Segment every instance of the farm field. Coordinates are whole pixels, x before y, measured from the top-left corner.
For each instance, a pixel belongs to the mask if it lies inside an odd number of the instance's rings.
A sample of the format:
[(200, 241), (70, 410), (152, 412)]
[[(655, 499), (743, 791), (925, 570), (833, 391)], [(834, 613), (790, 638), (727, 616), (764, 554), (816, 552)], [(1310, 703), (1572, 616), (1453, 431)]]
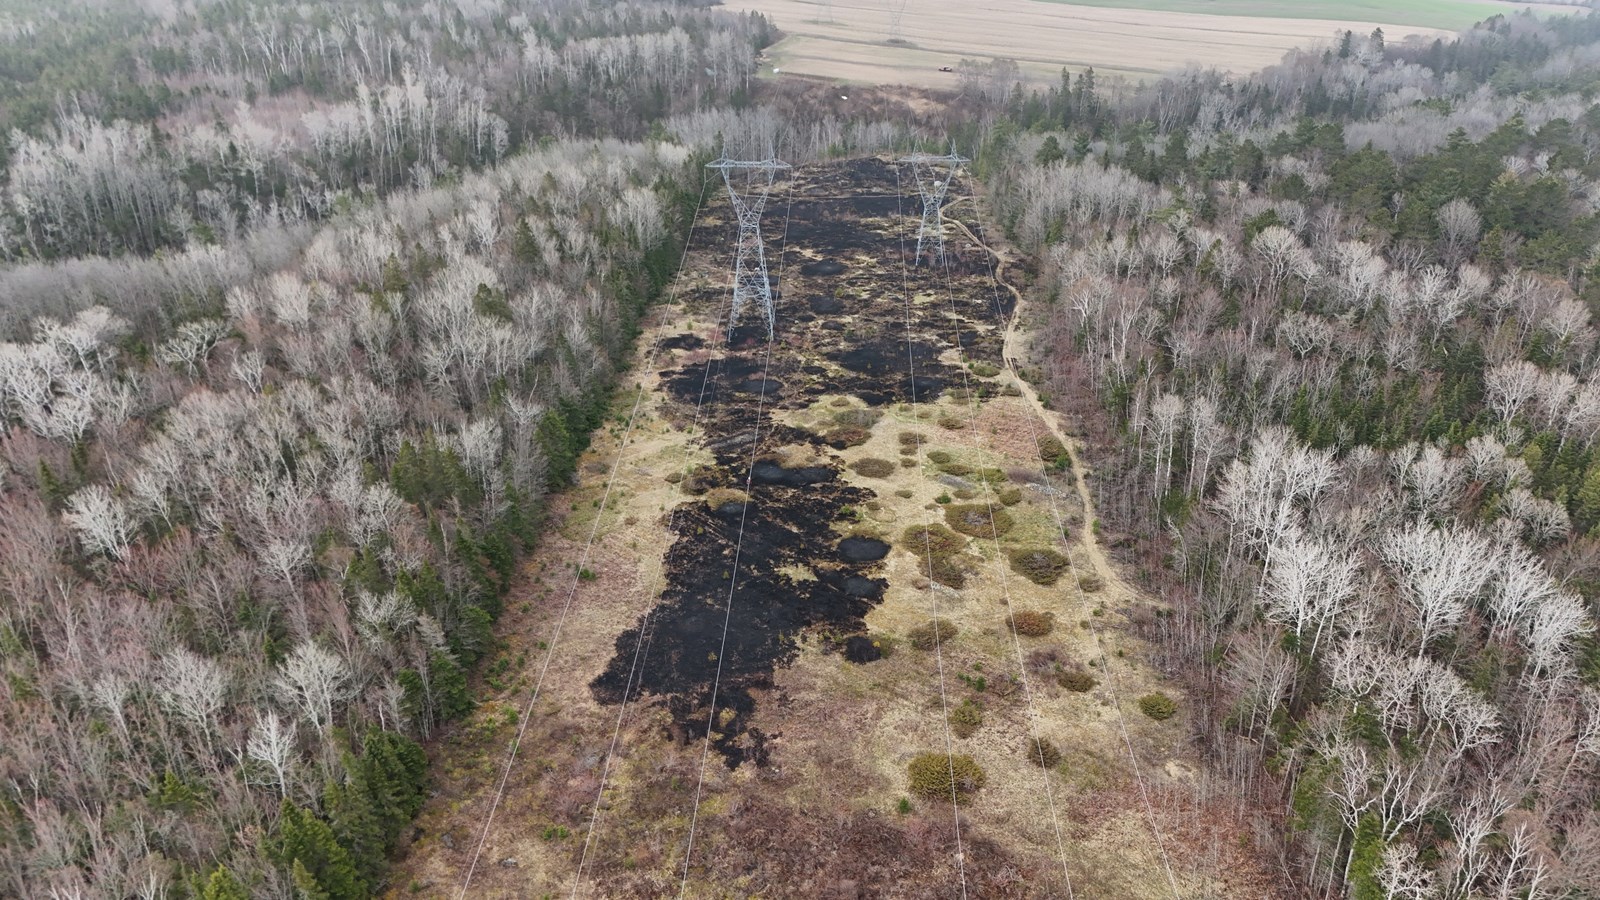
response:
[(1026, 73), (1041, 79), (1055, 79), (1063, 66), (1076, 70), (1093, 65), (1097, 72), (1144, 80), (1192, 64), (1243, 73), (1277, 62), (1289, 48), (1330, 41), (1341, 28), (1365, 33), (1382, 26), (1391, 42), (1415, 35), (1431, 39), (1456, 31), (1466, 8), (1484, 9), (1483, 16), (1517, 8), (1516, 4), (1471, 0), (1417, 0), (1397, 3), (1325, 1), (1312, 6), (1329, 11), (1330, 18), (1247, 14), (1254, 10), (1295, 5), (1223, 0), (1216, 12), (1189, 12), (1211, 4), (1178, 0), (1118, 0), (1114, 8), (1037, 0), (997, 0), (976, 4), (961, 0), (919, 0), (906, 6), (898, 33), (903, 43), (891, 44), (890, 5), (882, 0), (730, 0), (727, 8), (760, 12), (771, 17), (788, 37), (768, 51), (769, 65), (788, 73), (859, 83), (895, 83), (936, 88), (955, 88), (958, 76), (937, 69), (964, 59), (1014, 58)]
[[(964, 881), (971, 897), (1271, 897), (1271, 880), (1240, 850), (1232, 801), (1210, 802), (1185, 737), (1187, 700), (1153, 669), (1127, 623), (1160, 614), (1155, 604), (1129, 587), (1098, 546), (1080, 465), (1018, 371), (1014, 305), (960, 183), (952, 192), (948, 267), (911, 266), (920, 199), (890, 161), (865, 159), (801, 168), (775, 186), (765, 220), (768, 257), (780, 291), (778, 337), (769, 343), (757, 310), (726, 340), (732, 210), (716, 189), (701, 209), (675, 294), (643, 336), (634, 378), (585, 461), (559, 531), (529, 562), (509, 602), (499, 659), (479, 710), (436, 748), (436, 788), (398, 865), (391, 896), (455, 896), (477, 858), (469, 896), (911, 897), (953, 895)], [(918, 794), (907, 768), (922, 753), (939, 765), (969, 756), (984, 776), (954, 816), (950, 794)], [(1156, 691), (1177, 699), (1177, 715), (1153, 719), (1138, 701)], [(1029, 763), (1030, 736), (1050, 742), (1048, 767)], [(509, 770), (506, 746), (525, 727)]]
[(1236, 16), (1344, 20), (1368, 20), (1391, 25), (1454, 29), (1463, 29), (1496, 14), (1512, 13), (1524, 9), (1568, 11), (1572, 8), (1549, 4), (1506, 2), (1499, 0), (1041, 0), (1074, 6)]

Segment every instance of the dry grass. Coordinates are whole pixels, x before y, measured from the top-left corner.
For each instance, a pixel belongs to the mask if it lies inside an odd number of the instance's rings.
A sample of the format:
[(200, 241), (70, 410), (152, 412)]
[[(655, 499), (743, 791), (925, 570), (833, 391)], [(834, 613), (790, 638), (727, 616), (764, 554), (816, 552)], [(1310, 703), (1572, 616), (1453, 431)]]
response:
[[(1141, 600), (1111, 571), (1100, 596), (1081, 601), (1069, 579), (1094, 571), (1092, 545), (1061, 543), (1044, 493), (1029, 489), (1012, 508), (992, 508), (1014, 524), (996, 548), (983, 499), (971, 540), (937, 523), (946, 511), (933, 502), (945, 489), (937, 465), (917, 460), (875, 478), (846, 467), (851, 460), (891, 460), (918, 441), (900, 434), (915, 427), (977, 470), (1038, 467), (1027, 405), (1017, 398), (990, 399), (965, 430), (934, 430), (940, 415), (970, 416), (967, 406), (952, 402), (890, 407), (876, 426), (831, 398), (808, 409), (774, 409), (774, 423), (819, 432), (840, 426), (869, 429), (866, 443), (843, 452), (797, 445), (780, 452), (786, 466), (830, 459), (845, 480), (874, 492), (868, 524), (899, 545), (883, 562), (888, 591), (865, 619), (869, 634), (894, 636), (913, 647), (861, 666), (848, 663), (814, 636), (798, 634), (794, 660), (774, 673), (770, 695), (758, 695), (751, 724), (773, 738), (771, 768), (707, 766), (700, 820), (705, 848), (739, 846), (738, 824), (760, 815), (800, 823), (783, 841), (808, 846), (842, 822), (882, 817), (931, 850), (917, 858), (948, 859), (948, 784), (901, 819), (896, 811), (902, 798), (918, 797), (908, 764), (932, 750), (946, 780), (948, 712), (983, 710), (959, 749), (983, 775), (965, 783), (964, 833), (1003, 848), (1031, 872), (1061, 873), (1041, 779), (1054, 779), (1062, 821), (1071, 823), (1067, 864), (1082, 897), (1131, 898), (1170, 896), (1159, 853), (1132, 791), (1131, 770), (1107, 676), (1132, 714), (1127, 728), (1154, 789), (1183, 793), (1191, 767), (1181, 727), (1140, 716), (1133, 698), (1170, 687), (1145, 665), (1146, 648), (1117, 627), (1121, 610)], [(617, 710), (597, 703), (587, 687), (615, 650), (616, 637), (654, 603), (662, 587), (663, 513), (692, 496), (709, 505), (741, 499), (731, 486), (698, 476), (669, 484), (668, 473), (692, 471), (710, 457), (690, 435), (667, 428), (652, 360), (638, 365), (650, 397), (621, 467), (615, 503), (595, 511), (608, 466), (584, 467), (583, 484), (552, 507), (602, 517), (596, 581), (582, 583), (474, 881), (473, 897), (565, 896), (573, 891), (573, 868)], [(422, 834), (393, 874), (389, 897), (452, 895), (475, 843), (515, 726), (505, 717), (528, 697), (560, 604), (553, 598), (582, 546), (552, 538), (531, 559), (497, 630), (513, 656), (526, 650), (526, 665), (507, 674), (508, 687), (435, 746), (437, 792), (418, 822)], [(701, 744), (692, 737), (665, 741), (673, 718), (649, 699), (628, 710), (612, 761), (588, 876), (638, 881), (580, 884), (581, 896), (655, 896), (676, 893)], [(1246, 890), (1232, 869), (1203, 866), (1173, 847), (1179, 885), (1185, 896), (1266, 897), (1266, 890)], [(1015, 609), (1054, 614), (1047, 665), (1025, 668), (1003, 618)], [(1053, 588), (1010, 575), (1009, 549), (1052, 545), (1072, 557), (1073, 569)], [(699, 867), (719, 854), (698, 852), (689, 896), (740, 896), (740, 884)], [(1060, 686), (1055, 661), (1102, 660), (1102, 684)], [(963, 567), (961, 591), (927, 582), (929, 548)], [(894, 259), (854, 261), (855, 271), (893, 285), (901, 276)], [(928, 868), (907, 896), (954, 882), (954, 866)], [(1027, 749), (1034, 738), (1060, 753), (1060, 765), (1042, 770)], [(602, 433), (585, 462), (614, 460), (618, 441)], [(1077, 624), (1103, 599), (1102, 642)], [(1066, 518), (1088, 518), (1075, 496), (1056, 497)], [(828, 896), (798, 883), (772, 897)], [(544, 839), (553, 825), (571, 829), (567, 840)], [(929, 622), (942, 619), (937, 659)], [(856, 856), (866, 852), (856, 843), (831, 852)], [(1162, 832), (1176, 834), (1181, 824), (1163, 819)], [(690, 268), (714, 264), (690, 254)], [(796, 568), (798, 582), (817, 577)]]
[(942, 66), (955, 66), (961, 59), (1015, 59), (1029, 76), (1048, 81), (1057, 80), (1061, 68), (1095, 67), (1097, 72), (1144, 79), (1193, 63), (1234, 72), (1250, 71), (1277, 62), (1288, 48), (1330, 41), (1337, 29), (1350, 28), (1364, 35), (1381, 24), (1391, 42), (1413, 34), (1431, 38), (1445, 35), (1445, 31), (1381, 21), (1225, 16), (1139, 9), (1111, 9), (1023, 0), (917, 0), (901, 20), (904, 44), (890, 45), (889, 14), (885, 4), (872, 0), (730, 0), (728, 7), (771, 15), (788, 37), (769, 51), (770, 64), (790, 73), (858, 83), (897, 84), (953, 89), (958, 86), (957, 75), (937, 71)]

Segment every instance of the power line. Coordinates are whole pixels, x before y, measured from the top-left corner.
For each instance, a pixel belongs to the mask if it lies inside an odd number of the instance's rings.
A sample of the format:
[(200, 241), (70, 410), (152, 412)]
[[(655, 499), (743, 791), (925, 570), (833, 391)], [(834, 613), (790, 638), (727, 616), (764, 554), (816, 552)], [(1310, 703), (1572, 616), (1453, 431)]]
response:
[[(934, 598), (934, 618), (932, 626), (944, 734), (945, 738), (948, 775), (951, 787), (952, 818), (957, 851), (956, 856), (963, 900), (968, 896), (964, 847), (961, 834), (959, 799), (954, 769), (953, 740), (942, 655), (942, 630), (939, 618), (941, 607), (938, 585), (934, 578), (930, 528), (924, 527), (924, 556), (928, 570), (929, 589)], [(911, 337), (911, 297), (909, 289), (909, 276), (905, 258), (904, 213), (901, 198), (903, 193), (898, 168), (896, 171), (897, 219), (902, 223), (897, 233), (899, 243), (906, 332), (908, 367), (908, 389), (914, 413), (917, 403), (915, 372), (915, 360)], [(916, 449), (921, 454), (922, 436), (918, 431)]]
[[(638, 635), (628, 676), (625, 681), (616, 721), (602, 769), (578, 867), (574, 875), (572, 897), (576, 900), (582, 884), (583, 873), (598, 831), (599, 814), (612, 762), (618, 746), (624, 717), (629, 706), (629, 694), (634, 688), (634, 675), (640, 672), (647, 640), (652, 624), (651, 617), (656, 610), (652, 607), (647, 609), (640, 622)], [(708, 361), (706, 365), (697, 399), (695, 415), (690, 430), (698, 427), (702, 420), (708, 388), (714, 366)], [(669, 515), (665, 531), (670, 535), (675, 534), (683, 504), (678, 504)], [(695, 229), (692, 224), (684, 251), (686, 260)], [(695, 465), (687, 453), (683, 471), (685, 475)], [(674, 300), (677, 287), (681, 280), (684, 262), (680, 261), (678, 281), (674, 282)], [(665, 563), (665, 553), (655, 566), (657, 576)], [(664, 330), (657, 335), (656, 347), (660, 341)]]
[[(767, 391), (763, 390), (759, 394), (745, 491), (747, 498), (741, 508), (740, 523), (736, 541), (729, 588), (717, 657), (717, 663), (708, 713), (707, 730), (692, 809), (690, 825), (685, 847), (684, 868), (680, 890), (680, 898), (686, 895), (705, 773), (711, 745), (711, 735), (716, 723), (716, 703), (725, 661), (731, 614), (741, 558), (744, 532), (753, 498), (752, 493), (754, 472), (760, 445), (760, 429)], [(789, 213), (792, 208), (793, 186), (791, 181), (779, 256), (780, 264), (780, 284), (784, 267), (789, 223)], [(774, 339), (769, 329), (761, 383), (766, 384), (770, 369)], [(775, 318), (775, 312), (769, 312), (769, 325)], [(731, 333), (733, 324), (730, 318), (729, 328)]]
[[(1104, 649), (1104, 638), (1092, 615), (1086, 615), (1084, 620), (1088, 622), (1100, 654), (1101, 668), (1108, 676), (1109, 688), (1120, 730), (1156, 845), (1174, 898), (1178, 898), (1180, 893), (1161, 831), (1158, 825), (1146, 782), (1127, 725), (1116, 674)], [(1055, 487), (1051, 482), (1048, 467), (1041, 464), (1041, 476), (1050, 490), (1046, 492), (1057, 527), (1065, 537), (1065, 521), (1056, 500)], [(999, 298), (1000, 255), (984, 241), (978, 241), (994, 258), (994, 268), (991, 274), (991, 287), (994, 305), (998, 313), (1001, 309)], [(1070, 546), (1067, 546), (1067, 561), (1080, 608), (1088, 613), (1088, 602), (1078, 577)], [(1002, 350), (1002, 355), (1009, 371), (1021, 390), (1027, 389), (1015, 367), (1015, 360)], [(1033, 444), (1038, 446), (1038, 434), (1032, 414), (1025, 416)], [(1085, 508), (1085, 534), (1091, 534), (1090, 510)], [(1082, 475), (1075, 466), (1075, 477), (1081, 479)], [(979, 221), (976, 226), (981, 230), (983, 225)], [(1017, 315), (1014, 309), (1012, 319)]]
[[(960, 339), (960, 324), (951, 283), (950, 264), (943, 251), (942, 213), (940, 219), (939, 260), (942, 264), (943, 286), (949, 308), (957, 333), (954, 342), (962, 376), (962, 384), (968, 399), (969, 421), (976, 434), (979, 402), (972, 389), (966, 362), (966, 353)], [(994, 513), (994, 490), (988, 479), (979, 479), (983, 485), (985, 501), (995, 555), (995, 567), (999, 577), (1008, 614), (1016, 615)], [(1040, 752), (1039, 719), (1018, 634), (1013, 626), (1012, 634), (1018, 668), (1028, 713), (1030, 741), (1028, 749), (1029, 754)], [(1041, 779), (1047, 800), (1065, 884), (1069, 899), (1075, 896), (1066, 855), (1059, 813), (1054, 802), (1053, 789), (1048, 770), (1041, 765)], [(952, 181), (959, 162), (955, 162), (950, 176)], [(954, 160), (962, 160), (952, 154)]]
[[(465, 898), (490, 833), (497, 810), (502, 801), (518, 751), (531, 719), (531, 713), (541, 691), (586, 564), (595, 541), (627, 446), (631, 438), (644, 395), (644, 384), (640, 382), (617, 455), (608, 477), (595, 520), (573, 575), (573, 580), (561, 609), (533, 690), (523, 708), (516, 735), (508, 749), (506, 761), (458, 895), (458, 900)], [(691, 225), (691, 234), (705, 196), (706, 182), (703, 178), (702, 190)], [(688, 252), (690, 243), (686, 240), (680, 263), (680, 270)], [(660, 337), (658, 332), (657, 344), (652, 345), (652, 358), (659, 344)]]

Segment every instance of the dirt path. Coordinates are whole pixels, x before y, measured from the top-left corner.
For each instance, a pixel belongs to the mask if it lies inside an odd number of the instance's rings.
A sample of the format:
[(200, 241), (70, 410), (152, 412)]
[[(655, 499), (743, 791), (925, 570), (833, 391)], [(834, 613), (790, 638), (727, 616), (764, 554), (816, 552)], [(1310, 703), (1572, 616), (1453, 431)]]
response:
[[(1013, 296), (1015, 305), (1004, 335), (1003, 356), (1006, 367), (1011, 374), (1024, 399), (1050, 433), (1065, 447), (1072, 464), (1075, 487), (1084, 511), (1083, 546), (1098, 576), (1109, 583), (1118, 580), (1099, 542), (1094, 523), (1097, 519), (1093, 499), (1086, 481), (1086, 468), (1083, 462), (1078, 441), (1066, 433), (1059, 423), (1059, 418), (1048, 410), (1031, 384), (1022, 378), (1017, 368), (1017, 358), (1023, 337), (1020, 328), (1025, 301), (1021, 292), (1004, 277), (1008, 257), (980, 239), (960, 220), (948, 219), (976, 244), (996, 258), (995, 280)], [(946, 210), (960, 202), (969, 198), (961, 198), (947, 205)]]

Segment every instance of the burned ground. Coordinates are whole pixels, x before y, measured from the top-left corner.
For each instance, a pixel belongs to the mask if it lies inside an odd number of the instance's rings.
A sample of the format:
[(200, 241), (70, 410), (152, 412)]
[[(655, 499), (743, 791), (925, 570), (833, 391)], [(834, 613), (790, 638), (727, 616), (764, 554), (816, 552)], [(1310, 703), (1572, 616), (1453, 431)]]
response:
[[(1113, 624), (1146, 600), (1127, 588), (1093, 543), (1085, 483), (1053, 486), (1038, 457), (1039, 405), (1004, 357), (1012, 295), (993, 274), (994, 257), (956, 222), (947, 227), (948, 266), (911, 266), (921, 202), (883, 159), (802, 167), (775, 187), (764, 224), (778, 304), (776, 339), (769, 344), (763, 315), (752, 308), (728, 335), (728, 253), (735, 232), (726, 200), (713, 197), (701, 211), (673, 302), (656, 309), (635, 369), (640, 407), (615, 407), (572, 491), (553, 503), (562, 521), (513, 589), (478, 712), (435, 746), (437, 784), (388, 896), (449, 896), (483, 840), (473, 896), (959, 897), (1065, 897), (1068, 871), (1080, 897), (1170, 897), (1164, 834), (1187, 835), (1226, 818), (1193, 799), (1179, 718), (1121, 720), (1118, 700), (1168, 686), (1145, 663), (1145, 647)], [(958, 808), (914, 791), (909, 765), (918, 756), (951, 752), (982, 766), (987, 784)], [(1183, 896), (1256, 897), (1241, 866), (1191, 854), (1176, 874)], [(1044, 548), (1061, 554), (1070, 570), (1049, 586), (1013, 572), (1011, 555)], [(1049, 635), (1020, 634), (1006, 624), (1016, 609), (1053, 616)], [(1025, 753), (1030, 732), (1059, 748), (1061, 764), (1043, 770)], [(950, 711), (981, 710), (974, 729), (951, 735)], [(918, 638), (935, 618), (948, 624), (937, 649)], [(1092, 596), (1076, 590), (1079, 573), (1104, 580)], [(959, 539), (934, 543), (906, 539), (925, 532)], [(1024, 662), (1035, 649), (1048, 664), (1030, 672)], [(949, 199), (970, 211), (960, 183)], [(1057, 670), (1086, 676), (1063, 686)]]
[[(780, 185), (768, 209), (770, 266), (780, 287), (776, 340), (768, 344), (758, 310), (746, 309), (726, 352), (663, 369), (659, 374), (675, 421), (701, 421), (700, 443), (715, 457), (714, 472), (700, 472), (703, 481), (749, 489), (750, 501), (711, 509), (696, 500), (686, 500), (675, 517), (675, 538), (665, 560), (666, 586), (657, 606), (617, 638), (613, 660), (591, 685), (597, 700), (612, 704), (640, 695), (673, 711), (666, 733), (679, 742), (708, 734), (729, 766), (767, 760), (761, 734), (748, 732), (755, 690), (770, 687), (774, 669), (793, 658), (802, 634), (860, 635), (879, 588), (871, 591), (890, 545), (870, 535), (842, 535), (835, 525), (874, 493), (838, 480), (844, 464), (811, 434), (772, 424), (775, 411), (802, 409), (825, 396), (855, 396), (870, 407), (936, 400), (961, 372), (939, 358), (960, 343), (970, 357), (998, 359), (1000, 344), (992, 295), (977, 291), (940, 316), (945, 334), (907, 336), (905, 296), (875, 268), (850, 265), (853, 257), (896, 261), (906, 252), (894, 169), (879, 159), (807, 170), (803, 184)], [(725, 304), (725, 289), (709, 288), (685, 299), (689, 312), (713, 317)], [(703, 229), (699, 249), (708, 251), (728, 240), (727, 227)], [(661, 343), (665, 349), (698, 350), (703, 342), (681, 335)], [(787, 466), (780, 452), (803, 444), (813, 459)], [(957, 255), (950, 256), (952, 277), (974, 267)], [(786, 200), (802, 193), (839, 196), (840, 200)], [(642, 653), (636, 653), (642, 629), (647, 629)], [(714, 699), (718, 722), (708, 723)]]

